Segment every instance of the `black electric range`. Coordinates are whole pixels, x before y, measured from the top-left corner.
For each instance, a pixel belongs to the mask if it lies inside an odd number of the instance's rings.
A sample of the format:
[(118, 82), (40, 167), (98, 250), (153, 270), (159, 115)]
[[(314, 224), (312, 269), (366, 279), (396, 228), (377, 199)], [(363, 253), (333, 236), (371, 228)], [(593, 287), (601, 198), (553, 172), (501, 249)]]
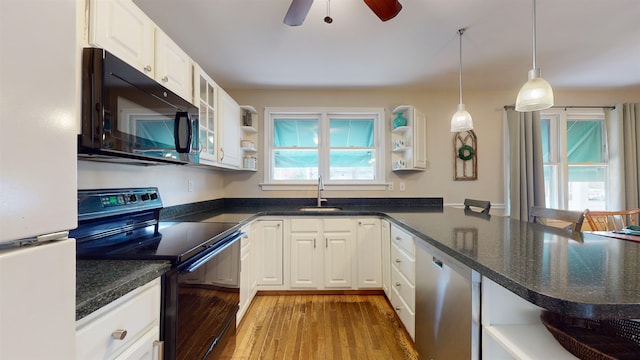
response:
[(235, 343), (235, 319), (239, 304), (240, 272), (240, 238), (244, 235), (236, 222), (196, 222), (158, 221), (162, 203), (157, 188), (78, 190), (78, 228), (70, 232), (70, 236), (76, 238), (76, 255), (80, 259), (129, 260), (169, 260), (172, 264), (171, 270), (162, 276), (162, 309), (160, 331), (164, 347), (164, 358), (169, 360), (216, 359), (227, 345)]

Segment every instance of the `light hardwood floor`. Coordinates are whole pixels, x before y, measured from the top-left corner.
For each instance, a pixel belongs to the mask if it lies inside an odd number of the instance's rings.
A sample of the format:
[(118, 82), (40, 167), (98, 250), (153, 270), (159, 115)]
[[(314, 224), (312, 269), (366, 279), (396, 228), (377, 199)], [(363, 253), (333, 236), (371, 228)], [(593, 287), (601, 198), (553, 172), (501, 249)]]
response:
[(382, 359), (418, 359), (412, 340), (397, 319), (393, 310), (383, 295), (258, 295), (254, 300), (238, 328), (235, 346), (228, 346), (223, 353), (222, 359)]

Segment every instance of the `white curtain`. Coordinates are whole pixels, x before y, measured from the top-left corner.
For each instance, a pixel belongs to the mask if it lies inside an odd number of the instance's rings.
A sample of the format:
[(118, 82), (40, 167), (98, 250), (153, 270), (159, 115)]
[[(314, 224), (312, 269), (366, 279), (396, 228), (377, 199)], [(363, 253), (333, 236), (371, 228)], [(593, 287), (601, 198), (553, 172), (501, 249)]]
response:
[(544, 169), (543, 165), (540, 117), (539, 112), (516, 112), (513, 107), (505, 107), (504, 117), (506, 126), (507, 142), (507, 183), (508, 189), (507, 212), (511, 218), (528, 221), (529, 210), (531, 206), (545, 206)]
[(614, 210), (631, 209), (640, 207), (640, 171), (639, 167), (640, 157), (640, 103), (629, 103), (625, 104), (617, 104), (614, 109), (605, 111), (605, 121), (609, 161), (609, 188), (607, 206), (608, 210)]

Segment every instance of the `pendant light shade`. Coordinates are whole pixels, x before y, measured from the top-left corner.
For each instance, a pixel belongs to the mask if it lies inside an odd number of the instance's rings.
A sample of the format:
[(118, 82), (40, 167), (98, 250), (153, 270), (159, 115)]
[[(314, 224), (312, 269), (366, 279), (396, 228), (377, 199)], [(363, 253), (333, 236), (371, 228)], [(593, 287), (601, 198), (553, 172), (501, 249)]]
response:
[(521, 88), (517, 96), (515, 107), (516, 111), (526, 112), (543, 110), (552, 107), (554, 103), (554, 98), (552, 89), (549, 83), (540, 77), (540, 69), (536, 67), (536, 0), (533, 0), (533, 44), (532, 48), (533, 60), (533, 67), (528, 73), (528, 80)]
[(458, 105), (457, 110), (454, 114), (451, 121), (451, 132), (458, 132), (472, 130), (473, 128), (472, 118), (469, 112), (465, 110), (465, 106), (462, 103)]
[(462, 101), (462, 36), (466, 29), (466, 28), (458, 29), (460, 49), (459, 56), (459, 89), (460, 101), (457, 107), (457, 110), (454, 114), (451, 120), (451, 132), (458, 132), (472, 130), (473, 126), (472, 118), (469, 112), (465, 110), (465, 107)]

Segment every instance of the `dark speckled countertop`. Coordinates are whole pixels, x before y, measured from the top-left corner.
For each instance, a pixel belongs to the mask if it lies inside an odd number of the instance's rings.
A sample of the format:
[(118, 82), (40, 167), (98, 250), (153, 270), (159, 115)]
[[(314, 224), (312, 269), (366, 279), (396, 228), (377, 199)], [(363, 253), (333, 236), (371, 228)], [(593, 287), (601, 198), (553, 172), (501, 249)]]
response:
[[(604, 237), (585, 233), (577, 239), (571, 238), (566, 231), (499, 216), (485, 217), (467, 213), (460, 208), (416, 207), (355, 206), (343, 205), (343, 211), (322, 213), (312, 212), (301, 212), (290, 206), (258, 206), (252, 207), (244, 206), (193, 214), (177, 219), (189, 221), (220, 221), (227, 219), (244, 223), (261, 216), (381, 216), (402, 227), (411, 233), (528, 301), (546, 309), (571, 316), (596, 319), (613, 318), (640, 318), (640, 243)], [(460, 241), (464, 235), (466, 241)]]
[[(251, 204), (245, 203), (208, 210), (200, 203), (197, 214), (182, 205), (169, 211), (164, 220), (191, 221), (236, 221), (240, 226), (262, 216), (382, 216), (394, 223), (528, 301), (546, 309), (572, 316), (597, 319), (612, 318), (640, 318), (640, 243), (585, 234), (578, 240), (571, 239), (564, 231), (499, 216), (481, 217), (467, 214), (461, 209), (432, 206), (378, 206), (342, 205), (343, 211), (323, 213), (298, 211), (292, 204)], [(151, 280), (169, 269), (169, 263), (126, 261), (108, 262), (82, 261), (78, 260), (77, 319), (87, 315), (97, 302), (105, 304), (130, 290)]]
[(170, 269), (170, 263), (166, 261), (137, 261), (125, 260), (121, 261), (101, 260), (76, 260), (76, 321), (105, 305), (115, 300), (138, 287), (143, 285), (160, 276)]

